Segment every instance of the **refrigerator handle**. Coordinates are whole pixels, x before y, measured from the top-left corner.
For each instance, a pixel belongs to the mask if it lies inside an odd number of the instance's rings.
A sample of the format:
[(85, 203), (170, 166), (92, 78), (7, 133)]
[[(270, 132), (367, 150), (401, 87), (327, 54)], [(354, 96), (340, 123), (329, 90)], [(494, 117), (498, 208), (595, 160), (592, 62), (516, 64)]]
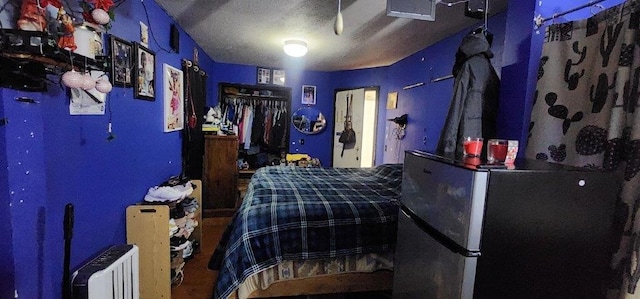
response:
[(470, 251), (465, 248), (461, 246), (451, 239), (434, 228), (416, 215), (407, 208), (403, 206), (399, 209), (406, 217), (413, 221), (416, 226), (433, 238), (448, 249), (453, 252), (461, 255), (467, 257), (478, 257), (481, 255), (480, 252)]

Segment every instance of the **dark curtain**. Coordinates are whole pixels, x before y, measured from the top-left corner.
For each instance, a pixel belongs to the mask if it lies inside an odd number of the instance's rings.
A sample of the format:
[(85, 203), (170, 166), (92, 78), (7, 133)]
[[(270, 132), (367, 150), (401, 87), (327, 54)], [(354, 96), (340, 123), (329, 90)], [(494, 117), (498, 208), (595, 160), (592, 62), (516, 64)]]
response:
[(185, 124), (183, 132), (182, 156), (183, 164), (183, 175), (193, 179), (202, 179), (204, 144), (204, 139), (202, 131), (202, 126), (204, 119), (204, 112), (206, 101), (206, 83), (207, 75), (199, 66), (188, 60), (183, 60), (182, 64), (185, 77), (185, 105)]

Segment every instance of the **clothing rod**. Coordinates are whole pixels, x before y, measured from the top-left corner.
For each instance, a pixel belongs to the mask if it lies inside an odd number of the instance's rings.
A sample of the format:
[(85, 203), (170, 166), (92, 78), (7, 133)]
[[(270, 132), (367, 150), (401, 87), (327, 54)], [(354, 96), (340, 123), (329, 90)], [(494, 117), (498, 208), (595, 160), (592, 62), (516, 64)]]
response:
[(550, 17), (543, 18), (540, 16), (536, 17), (534, 21), (535, 21), (537, 27), (539, 27), (545, 22), (565, 15), (585, 8), (602, 2), (605, 0), (597, 0), (595, 1), (591, 1), (587, 3), (569, 10), (559, 13), (554, 14)]
[(452, 75), (448, 75), (444, 76), (437, 78), (431, 80), (431, 83), (433, 83), (449, 79), (454, 78), (454, 76)]

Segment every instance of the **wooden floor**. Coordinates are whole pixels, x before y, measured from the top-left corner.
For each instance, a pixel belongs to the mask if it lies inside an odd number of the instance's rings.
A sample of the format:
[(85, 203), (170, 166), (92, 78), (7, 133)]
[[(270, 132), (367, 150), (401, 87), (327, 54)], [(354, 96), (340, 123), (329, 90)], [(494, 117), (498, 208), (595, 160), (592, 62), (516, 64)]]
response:
[[(208, 270), (207, 265), (215, 247), (219, 241), (224, 230), (227, 226), (231, 218), (229, 217), (214, 217), (212, 218), (203, 218), (202, 229), (203, 234), (200, 252), (187, 262), (184, 269), (184, 281), (178, 286), (173, 286), (171, 294), (173, 299), (208, 299), (212, 298), (214, 283), (217, 277), (217, 272)], [(282, 297), (279, 299), (388, 299), (392, 296), (386, 292), (370, 292), (368, 293), (338, 294), (288, 297)]]
[(215, 280), (217, 276), (217, 272), (208, 270), (207, 266), (209, 259), (223, 232), (231, 218), (227, 217), (217, 217), (215, 218), (203, 218), (202, 229), (203, 234), (200, 252), (195, 255), (192, 259), (186, 262), (184, 270), (184, 279), (181, 285), (172, 287), (172, 299), (208, 299), (212, 298), (213, 288)]

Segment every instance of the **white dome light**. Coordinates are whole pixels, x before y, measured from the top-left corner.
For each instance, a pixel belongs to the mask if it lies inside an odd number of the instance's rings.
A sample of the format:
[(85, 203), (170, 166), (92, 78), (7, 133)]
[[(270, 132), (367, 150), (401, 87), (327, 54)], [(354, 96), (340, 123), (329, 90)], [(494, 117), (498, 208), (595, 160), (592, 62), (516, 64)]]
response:
[(284, 52), (288, 55), (294, 57), (300, 57), (304, 56), (307, 52), (308, 50), (307, 45), (304, 41), (298, 40), (288, 40), (284, 42)]

